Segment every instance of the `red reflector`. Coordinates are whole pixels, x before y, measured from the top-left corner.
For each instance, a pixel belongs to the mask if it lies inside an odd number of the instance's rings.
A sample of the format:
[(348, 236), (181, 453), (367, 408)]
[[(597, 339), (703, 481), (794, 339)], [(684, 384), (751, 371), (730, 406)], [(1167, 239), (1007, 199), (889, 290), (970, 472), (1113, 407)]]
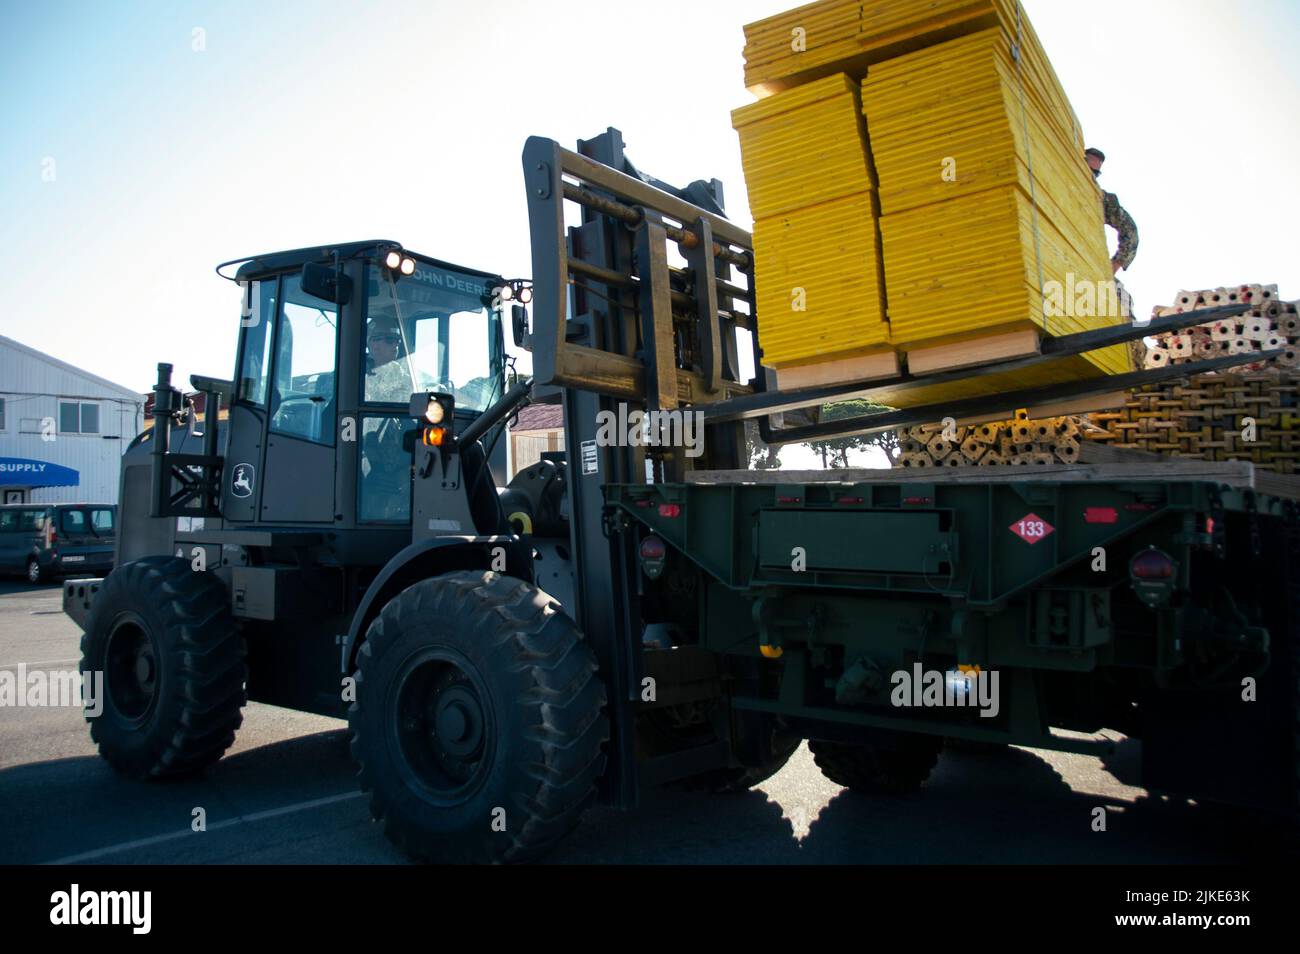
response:
[(839, 505), (860, 505), (865, 502), (864, 498), (858, 497), (843, 497), (838, 500)]
[(1130, 567), (1132, 576), (1138, 579), (1147, 580), (1160, 580), (1173, 578), (1175, 569), (1172, 559), (1164, 553), (1153, 548), (1146, 550), (1134, 557)]
[(658, 516), (666, 518), (676, 518), (680, 516), (681, 508), (678, 504), (660, 504), (658, 508)]
[(650, 560), (660, 560), (664, 558), (666, 554), (666, 547), (663, 541), (659, 538), (655, 536), (648, 536), (642, 540), (640, 547), (640, 554), (643, 559)]
[(1207, 517), (1205, 524), (1205, 532), (1208, 534), (1214, 534), (1215, 520), (1211, 517)]
[(908, 497), (903, 500), (904, 505), (929, 505), (934, 501), (929, 497)]
[(648, 499), (641, 500), (637, 500), (635, 505), (639, 508), (647, 509), (653, 506), (653, 501)]
[(1113, 524), (1117, 523), (1119, 517), (1118, 512), (1115, 508), (1105, 507), (1087, 507), (1084, 516), (1086, 522), (1092, 524)]
[(1147, 503), (1132, 503), (1125, 505), (1125, 510), (1131, 512), (1150, 512), (1156, 509), (1156, 505)]
[(780, 496), (776, 499), (779, 504), (799, 504), (803, 501), (801, 497)]

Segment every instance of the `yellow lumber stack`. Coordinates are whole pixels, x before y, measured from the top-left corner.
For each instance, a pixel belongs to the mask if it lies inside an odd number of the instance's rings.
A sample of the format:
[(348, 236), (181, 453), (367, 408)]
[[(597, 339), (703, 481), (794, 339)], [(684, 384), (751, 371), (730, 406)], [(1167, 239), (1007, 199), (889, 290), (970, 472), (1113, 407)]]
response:
[(1010, 8), (1008, 3), (985, 0), (880, 0), (851, 2), (823, 0), (745, 26), (745, 85), (752, 93), (767, 95), (840, 71), (861, 77), (868, 66), (953, 37), (998, 24)]
[(819, 362), (842, 360), (887, 349), (879, 243), (875, 222), (874, 184), (862, 135), (857, 83), (840, 73), (788, 91), (735, 111), (732, 121), (740, 136), (754, 227), (755, 257), (763, 263), (756, 279), (757, 308), (764, 317), (763, 342), (766, 363), (777, 369), (814, 359)]
[[(781, 371), (782, 387), (820, 365), (816, 383), (889, 376), (895, 366), (844, 362), (845, 356), (878, 354), (883, 343), (919, 374), (1034, 353), (1041, 333), (1057, 336), (1119, 323), (1098, 189), (1081, 157), (1085, 146), (1079, 123), (1040, 44), (1015, 0), (886, 0), (856, 4), (824, 0), (746, 27), (746, 84), (767, 98), (735, 112), (755, 220), (756, 288), (764, 363)], [(1129, 351), (1121, 346), (1047, 364), (1038, 371), (880, 396), (897, 407), (1131, 370)], [(887, 310), (879, 323), (859, 298), (876, 296), (872, 273), (882, 273)], [(842, 112), (857, 80), (866, 139)], [(806, 301), (806, 311), (791, 313), (791, 290), (816, 285), (819, 295)], [(855, 222), (847, 196), (873, 215)]]

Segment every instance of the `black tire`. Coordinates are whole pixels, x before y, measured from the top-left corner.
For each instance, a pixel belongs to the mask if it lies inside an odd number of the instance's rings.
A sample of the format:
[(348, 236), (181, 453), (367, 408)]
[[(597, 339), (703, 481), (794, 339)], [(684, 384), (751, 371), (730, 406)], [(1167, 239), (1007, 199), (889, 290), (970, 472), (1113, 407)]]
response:
[(890, 745), (852, 744), (814, 740), (809, 743), (816, 764), (826, 778), (857, 793), (895, 796), (911, 794), (919, 790), (935, 767), (942, 745), (942, 738), (900, 733)]
[(196, 572), (183, 559), (155, 556), (122, 565), (106, 578), (93, 602), (81, 642), (81, 673), (103, 672), (103, 713), (86, 719), (100, 753), (118, 772), (135, 779), (155, 779), (193, 774), (220, 759), (233, 742), (242, 720), (247, 672), (243, 639), (229, 609), (229, 592), (212, 574)]
[(539, 857), (570, 831), (593, 799), (606, 762), (602, 747), (609, 735), (604, 692), (594, 655), (574, 623), (548, 594), (520, 580), (485, 571), (459, 571), (416, 583), (391, 600), (370, 626), (358, 657), (356, 700), (349, 709), (352, 755), (358, 764), (361, 789), (371, 794), (371, 813), (393, 843), (415, 860), (487, 863), (526, 861)]
[(1001, 754), (1006, 752), (1008, 747), (1005, 743), (988, 742), (951, 737), (944, 739), (944, 746), (945, 750), (969, 756), (988, 756)]
[(46, 583), (47, 575), (41, 567), (37, 558), (33, 556), (27, 562), (25, 576), (29, 584), (34, 585), (40, 585)]

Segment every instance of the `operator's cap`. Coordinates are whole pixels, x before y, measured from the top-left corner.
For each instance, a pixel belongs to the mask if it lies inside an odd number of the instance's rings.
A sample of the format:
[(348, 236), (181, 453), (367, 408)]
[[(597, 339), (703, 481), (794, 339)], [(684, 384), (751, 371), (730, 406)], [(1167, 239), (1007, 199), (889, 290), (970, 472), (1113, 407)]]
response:
[(399, 327), (395, 318), (387, 315), (379, 315), (370, 319), (367, 325), (367, 338), (372, 337), (378, 334), (389, 334), (401, 336)]
[(1090, 156), (1094, 156), (1104, 163), (1106, 160), (1105, 154), (1100, 150), (1094, 147), (1088, 147), (1085, 151), (1085, 157)]

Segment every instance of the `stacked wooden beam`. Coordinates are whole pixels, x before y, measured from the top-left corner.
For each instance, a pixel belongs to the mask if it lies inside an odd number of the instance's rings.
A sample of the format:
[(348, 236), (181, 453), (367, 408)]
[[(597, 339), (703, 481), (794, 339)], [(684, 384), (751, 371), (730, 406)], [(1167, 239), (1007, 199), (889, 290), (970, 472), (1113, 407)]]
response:
[(863, 76), (869, 66), (945, 40), (1000, 24), (1015, 27), (1014, 4), (987, 0), (872, 0), (821, 0), (745, 26), (745, 86), (756, 95), (769, 95), (840, 71)]
[(1194, 325), (1178, 331), (1155, 336), (1145, 350), (1144, 368), (1159, 368), (1228, 355), (1245, 355), (1265, 351), (1281, 351), (1280, 356), (1241, 366), (1240, 371), (1259, 371), (1271, 365), (1283, 368), (1300, 368), (1300, 302), (1279, 300), (1277, 285), (1247, 285), (1180, 292), (1171, 306), (1155, 308), (1153, 318), (1189, 313), (1245, 302), (1251, 305), (1251, 310), (1243, 315), (1205, 325)]
[[(892, 377), (904, 357), (912, 374), (922, 374), (1036, 353), (1042, 334), (1059, 335), (1120, 323), (1119, 309), (1077, 307), (1065, 288), (1112, 285), (1098, 189), (1083, 161), (1084, 142), (1077, 119), (1017, 0), (886, 0), (856, 4), (824, 0), (746, 27), (746, 85), (768, 98), (734, 112), (755, 219), (756, 288), (763, 363), (777, 370), (781, 388)], [(998, 376), (881, 396), (902, 408), (1035, 384), (1130, 371), (1129, 349), (1119, 347), (1059, 361), (1004, 381)]]
[[(840, 73), (777, 95), (735, 111), (732, 122), (739, 134), (754, 226), (755, 257), (761, 264), (756, 289), (758, 314), (773, 316), (763, 327), (762, 342), (769, 366), (780, 369), (886, 353), (880, 376), (896, 373), (897, 365), (887, 340), (879, 239), (875, 225), (875, 184), (862, 135), (857, 83)], [(795, 384), (824, 383), (805, 379)]]
[(928, 424), (898, 430), (899, 452), (895, 467), (917, 469), (974, 466), (1025, 466), (1071, 464), (1079, 462), (1082, 442), (1091, 426), (1086, 418), (1067, 416), (1032, 421), (1023, 413), (1013, 420), (987, 423), (975, 426), (946, 427), (942, 424)]
[(1089, 439), (1102, 441), (1115, 447), (1208, 461), (1250, 461), (1264, 469), (1288, 474), (1300, 472), (1300, 372), (1277, 368), (1249, 373), (1223, 373), (1194, 376), (1184, 384), (1151, 386), (1132, 392), (1123, 407), (1114, 411), (1094, 414), (1089, 418), (1101, 431), (1091, 431)]

